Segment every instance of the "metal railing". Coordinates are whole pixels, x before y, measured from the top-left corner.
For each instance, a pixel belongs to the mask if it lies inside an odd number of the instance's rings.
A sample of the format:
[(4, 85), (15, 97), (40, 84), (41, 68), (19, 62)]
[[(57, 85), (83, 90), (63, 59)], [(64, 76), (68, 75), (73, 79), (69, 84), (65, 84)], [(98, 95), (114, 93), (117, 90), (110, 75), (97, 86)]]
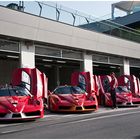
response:
[[(23, 12), (29, 13), (35, 15), (46, 18), (54, 20), (60, 22), (64, 23), (81, 28), (93, 31), (95, 31), (110, 35), (129, 40), (140, 43), (140, 31), (127, 27), (111, 21), (111, 19), (103, 20), (80, 12), (63, 6), (53, 2), (46, 1), (40, 2), (42, 1), (24, 1), (24, 5), (21, 6), (21, 2), (20, 5), (18, 1), (13, 1), (10, 3), (16, 4), (15, 6), (17, 7), (13, 8), (12, 6), (12, 9), (19, 10)], [(5, 3), (4, 1), (2, 2), (1, 0), (0, 5), (7, 7), (7, 6), (10, 2), (6, 1)], [(19, 8), (16, 6), (18, 5), (20, 6)]]

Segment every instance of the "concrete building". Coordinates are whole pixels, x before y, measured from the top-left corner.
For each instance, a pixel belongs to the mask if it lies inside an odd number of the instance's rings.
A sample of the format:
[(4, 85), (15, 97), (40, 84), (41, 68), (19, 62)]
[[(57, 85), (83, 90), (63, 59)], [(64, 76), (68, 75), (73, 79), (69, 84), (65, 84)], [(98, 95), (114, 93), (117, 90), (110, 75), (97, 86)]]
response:
[(72, 72), (77, 71), (89, 71), (93, 74), (109, 74), (112, 70), (118, 74), (116, 75), (125, 74), (135, 74), (135, 70), (131, 71), (131, 67), (140, 68), (140, 43), (135, 41), (130, 40), (112, 36), (94, 31), (86, 30), (79, 27), (67, 24), (50, 19), (42, 17), (41, 15), (36, 15), (20, 10), (11, 9), (4, 6), (0, 6), (0, 58), (0, 84), (10, 83), (11, 74), (13, 70), (18, 67), (36, 67), (40, 70), (46, 74), (49, 79), (49, 89), (51, 90), (58, 85), (63, 84), (70, 84), (70, 76)]

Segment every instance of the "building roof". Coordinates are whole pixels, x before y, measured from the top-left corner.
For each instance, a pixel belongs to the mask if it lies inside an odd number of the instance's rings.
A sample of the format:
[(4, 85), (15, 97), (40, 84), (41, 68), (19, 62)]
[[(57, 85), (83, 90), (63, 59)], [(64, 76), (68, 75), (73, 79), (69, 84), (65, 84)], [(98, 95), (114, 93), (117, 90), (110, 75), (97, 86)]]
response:
[(140, 1), (136, 0), (138, 1), (133, 1), (135, 0), (131, 1), (122, 1), (117, 3), (111, 4), (116, 8), (117, 8), (126, 12), (132, 12), (134, 8), (134, 7), (139, 6), (140, 6)]
[(121, 17), (118, 17), (113, 20), (112, 21), (116, 23), (120, 24), (124, 26), (128, 26), (132, 27), (130, 26), (135, 24), (136, 27), (136, 23), (140, 28), (140, 10), (139, 12), (135, 12), (131, 14)]

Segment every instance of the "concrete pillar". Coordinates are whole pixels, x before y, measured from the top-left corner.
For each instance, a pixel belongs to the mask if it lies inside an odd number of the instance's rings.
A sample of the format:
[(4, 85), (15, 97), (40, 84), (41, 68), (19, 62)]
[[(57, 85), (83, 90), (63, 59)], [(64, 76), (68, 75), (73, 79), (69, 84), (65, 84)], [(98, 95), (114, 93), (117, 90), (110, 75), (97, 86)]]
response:
[(125, 75), (130, 75), (130, 70), (129, 59), (128, 58), (124, 58), (123, 62), (123, 66), (122, 71), (121, 73)]
[(33, 43), (34, 42), (29, 41), (31, 42), (27, 41), (21, 41), (20, 46), (20, 67), (22, 68), (27, 67), (31, 68), (35, 68), (35, 47)]
[(83, 71), (88, 72), (90, 72), (91, 76), (91, 88), (93, 91), (93, 68), (92, 59), (92, 55), (84, 53), (83, 55), (84, 61), (83, 62), (83, 66), (80, 67), (83, 68)]
[(93, 74), (93, 70), (92, 59), (92, 55), (89, 55), (85, 53), (83, 54), (84, 56), (83, 69), (85, 72), (88, 71), (92, 74)]

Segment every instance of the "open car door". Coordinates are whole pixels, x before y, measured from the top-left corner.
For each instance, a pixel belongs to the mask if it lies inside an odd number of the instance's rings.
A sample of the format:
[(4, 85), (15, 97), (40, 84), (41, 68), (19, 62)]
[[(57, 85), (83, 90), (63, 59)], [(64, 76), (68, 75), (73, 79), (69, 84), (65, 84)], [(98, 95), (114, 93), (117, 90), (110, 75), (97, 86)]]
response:
[(19, 69), (15, 69), (13, 73), (12, 78), (11, 84), (14, 86), (23, 86), (33, 95), (37, 98), (42, 97), (42, 98), (46, 97), (47, 99), (47, 79), (45, 75), (46, 74), (41, 73), (38, 69), (34, 68), (17, 68)]
[(93, 93), (92, 92), (91, 85), (91, 81), (90, 72), (74, 72), (73, 74), (72, 72), (71, 79), (71, 85), (74, 86), (78, 86), (84, 90), (89, 94)]
[(108, 75), (104, 75), (102, 76), (98, 76), (100, 87), (99, 91), (100, 93), (99, 92), (100, 96), (99, 94), (100, 104), (103, 105), (110, 105), (108, 106), (112, 105), (112, 102), (110, 92), (110, 87), (111, 77)]
[(132, 93), (133, 97), (132, 102), (135, 104), (140, 104), (140, 83), (139, 78), (138, 78), (133, 75), (120, 75), (122, 76), (118, 77), (118, 84), (121, 86), (126, 86)]
[(128, 89), (132, 91), (130, 92), (132, 92), (134, 96), (137, 95), (139, 95), (139, 85), (138, 87), (139, 83), (138, 77), (137, 79), (134, 75), (120, 75), (122, 76), (118, 77), (118, 84), (121, 86), (127, 86)]
[(44, 105), (47, 105), (48, 91), (48, 86), (47, 82), (48, 84), (48, 79), (44, 73), (41, 74), (42, 78), (43, 90), (43, 96), (42, 94), (44, 101)]

